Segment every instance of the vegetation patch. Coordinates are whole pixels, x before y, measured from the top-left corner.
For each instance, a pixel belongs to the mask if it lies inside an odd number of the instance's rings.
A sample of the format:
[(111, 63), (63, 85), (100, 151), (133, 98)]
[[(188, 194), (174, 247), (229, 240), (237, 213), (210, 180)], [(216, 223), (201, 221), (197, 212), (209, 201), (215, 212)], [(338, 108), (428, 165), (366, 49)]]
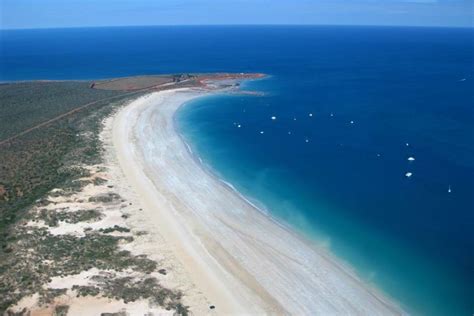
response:
[(130, 229), (125, 227), (117, 226), (119, 225), (115, 225), (112, 227), (107, 228), (103, 229), (100, 229), (99, 231), (104, 233), (119, 232), (126, 232), (126, 233), (130, 232)]
[(161, 286), (156, 279), (151, 277), (145, 278), (123, 277), (118, 277), (112, 273), (105, 276), (94, 276), (93, 279), (97, 284), (94, 286), (76, 286), (72, 288), (77, 291), (79, 296), (95, 296), (100, 294), (109, 298), (118, 300), (122, 299), (125, 303), (134, 302), (141, 299), (147, 299), (153, 304), (164, 307), (168, 310), (176, 310), (181, 315), (188, 315), (188, 308), (181, 304), (182, 293), (169, 290)]
[(157, 263), (144, 256), (134, 256), (130, 252), (119, 249), (119, 243), (133, 241), (132, 237), (118, 237), (96, 233), (90, 233), (83, 237), (78, 237), (70, 235), (52, 235), (44, 228), (35, 228), (20, 226), (17, 233), (19, 241), (12, 247), (12, 251), (15, 255), (9, 256), (0, 263), (0, 309), (4, 311), (23, 297), (36, 293), (40, 293), (42, 302), (46, 303), (51, 293), (42, 291), (42, 285), (48, 283), (51, 277), (61, 277), (78, 274), (82, 271), (88, 270), (94, 267), (103, 270), (110, 270), (121, 271), (129, 269), (147, 274), (157, 270)]
[(93, 184), (97, 186), (105, 184), (107, 181), (108, 180), (98, 177), (96, 177), (95, 179), (94, 177)]
[(114, 193), (106, 193), (104, 194), (100, 194), (89, 198), (89, 202), (104, 203), (110, 203), (115, 201), (119, 201), (121, 199), (119, 194)]
[(11, 136), (35, 125), (83, 105), (105, 98), (119, 95), (124, 92), (118, 91), (112, 91), (89, 89), (90, 82), (83, 82), (66, 81), (64, 82), (24, 82), (0, 85), (0, 99), (2, 104), (0, 118), (0, 140)]
[[(112, 272), (108, 278), (95, 280), (96, 285), (75, 288), (80, 295), (103, 295), (113, 298), (119, 298), (130, 302), (142, 297), (184, 315), (188, 310), (180, 303), (181, 293), (163, 288), (150, 274), (158, 270), (158, 264), (143, 255), (136, 256), (120, 248), (120, 244), (134, 241), (132, 236), (113, 236), (105, 233), (116, 231), (129, 232), (126, 227), (116, 226), (101, 231), (85, 230), (85, 236), (63, 235), (52, 235), (47, 228), (27, 224), (29, 220), (42, 220), (50, 227), (57, 226), (60, 222), (75, 223), (99, 220), (102, 215), (98, 208), (73, 211), (67, 209), (49, 210), (44, 207), (56, 202), (48, 200), (47, 196), (54, 197), (69, 196), (80, 191), (87, 184), (102, 185), (107, 181), (101, 178), (83, 180), (91, 177), (89, 169), (80, 166), (95, 165), (101, 162), (103, 149), (98, 137), (102, 120), (117, 108), (130, 100), (130, 96), (120, 96), (124, 92), (90, 89), (90, 82), (37, 82), (0, 85), (0, 92), (0, 314), (15, 315), (10, 309), (23, 298), (39, 293), (39, 304), (51, 304), (57, 297), (66, 293), (67, 289), (51, 289), (47, 287), (52, 278), (73, 275), (95, 268)], [(90, 201), (99, 204), (123, 201), (118, 194), (111, 193), (91, 197)], [(1, 142), (6, 138), (51, 119), (55, 120), (7, 142)], [(129, 269), (134, 272), (134, 279), (117, 278), (116, 273)], [(55, 307), (54, 315), (66, 315), (70, 307), (62, 305)], [(83, 106), (87, 102), (96, 102), (91, 106), (77, 111), (67, 112)], [(111, 96), (116, 97), (113, 101), (100, 101)], [(24, 310), (17, 315), (26, 315), (30, 311)]]
[(69, 310), (69, 306), (67, 305), (58, 305), (57, 307), (56, 305), (53, 316), (65, 316), (67, 315)]
[(41, 209), (36, 219), (44, 221), (47, 226), (54, 227), (58, 226), (59, 222), (73, 223), (84, 222), (99, 221), (102, 217), (102, 213), (95, 209), (83, 210), (75, 211), (55, 210)]
[[(98, 137), (102, 119), (108, 115), (118, 107), (130, 100), (130, 96), (119, 97), (124, 92), (89, 89), (89, 82), (33, 82), (0, 85), (0, 102), (1, 106), (0, 117), (0, 255), (7, 248), (7, 244), (15, 239), (11, 234), (11, 227), (23, 217), (28, 209), (39, 199), (43, 199), (53, 188), (61, 188), (65, 195), (80, 191), (82, 187), (91, 182), (79, 180), (90, 175), (89, 171), (79, 166), (100, 163), (102, 149)], [(35, 125), (53, 119), (58, 115), (81, 106), (90, 101), (98, 101), (92, 106), (73, 113), (4, 143), (3, 140)], [(112, 101), (99, 101), (110, 96), (118, 97)]]

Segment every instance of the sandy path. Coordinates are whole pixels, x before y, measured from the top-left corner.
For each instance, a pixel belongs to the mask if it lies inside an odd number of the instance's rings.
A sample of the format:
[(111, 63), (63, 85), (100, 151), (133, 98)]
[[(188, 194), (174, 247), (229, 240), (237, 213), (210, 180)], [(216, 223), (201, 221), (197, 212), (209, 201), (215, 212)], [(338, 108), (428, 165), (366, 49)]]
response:
[(137, 191), (147, 216), (174, 250), (176, 256), (183, 264), (193, 282), (216, 308), (218, 314), (260, 314), (264, 313), (310, 315), (384, 315), (401, 314), (400, 308), (366, 285), (325, 250), (314, 247), (257, 210), (226, 185), (205, 171), (188, 151), (186, 145), (175, 131), (173, 120), (174, 113), (186, 101), (201, 96), (203, 92), (188, 90), (172, 90), (154, 93), (136, 100), (119, 112), (113, 121), (113, 141), (119, 162), (130, 185)]

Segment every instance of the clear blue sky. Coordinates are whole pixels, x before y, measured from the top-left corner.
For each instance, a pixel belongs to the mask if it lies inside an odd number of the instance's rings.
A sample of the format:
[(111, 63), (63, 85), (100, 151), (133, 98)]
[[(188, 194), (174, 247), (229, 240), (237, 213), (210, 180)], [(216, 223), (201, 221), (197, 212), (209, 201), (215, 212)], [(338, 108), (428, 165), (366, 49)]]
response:
[(175, 25), (228, 24), (299, 24), (390, 25), (449, 26), (472, 26), (474, 0), (0, 0), (0, 28), (34, 28), (102, 26), (147, 25)]

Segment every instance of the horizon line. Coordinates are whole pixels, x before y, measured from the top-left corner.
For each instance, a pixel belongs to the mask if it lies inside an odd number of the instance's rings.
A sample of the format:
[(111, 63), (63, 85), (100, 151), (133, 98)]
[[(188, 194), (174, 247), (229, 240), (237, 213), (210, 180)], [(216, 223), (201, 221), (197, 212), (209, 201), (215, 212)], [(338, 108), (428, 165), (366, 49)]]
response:
[(283, 24), (166, 24), (124, 25), (106, 25), (102, 26), (98, 25), (94, 26), (69, 26), (47, 27), (27, 27), (5, 28), (0, 27), (0, 31), (29, 30), (42, 30), (65, 29), (81, 29), (104, 28), (114, 28), (137, 27), (224, 27), (247, 26), (254, 27), (258, 26), (263, 27), (268, 26), (285, 26), (289, 27), (318, 26), (345, 27), (351, 26), (356, 27), (386, 27), (401, 28), (405, 27), (416, 28), (446, 28), (469, 29), (473, 29), (474, 25), (468, 26), (435, 25), (410, 25), (388, 24), (287, 24), (281, 23)]

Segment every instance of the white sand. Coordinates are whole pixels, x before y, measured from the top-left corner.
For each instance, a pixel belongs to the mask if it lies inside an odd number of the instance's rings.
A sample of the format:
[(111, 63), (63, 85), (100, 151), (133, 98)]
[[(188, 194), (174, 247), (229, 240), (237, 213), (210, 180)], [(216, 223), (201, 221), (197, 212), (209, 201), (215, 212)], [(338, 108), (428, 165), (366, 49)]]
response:
[(186, 145), (175, 131), (173, 115), (183, 103), (204, 93), (194, 90), (181, 89), (154, 93), (138, 99), (120, 111), (114, 118), (112, 133), (114, 149), (129, 185), (134, 189), (143, 208), (143, 214), (173, 250), (175, 256), (182, 264), (192, 282), (217, 309), (213, 310), (220, 314), (239, 314), (284, 313), (312, 315), (390, 315), (403, 313), (398, 307), (372, 288), (365, 284), (352, 272), (326, 251), (309, 244), (256, 209), (225, 184), (205, 171), (188, 151)]

